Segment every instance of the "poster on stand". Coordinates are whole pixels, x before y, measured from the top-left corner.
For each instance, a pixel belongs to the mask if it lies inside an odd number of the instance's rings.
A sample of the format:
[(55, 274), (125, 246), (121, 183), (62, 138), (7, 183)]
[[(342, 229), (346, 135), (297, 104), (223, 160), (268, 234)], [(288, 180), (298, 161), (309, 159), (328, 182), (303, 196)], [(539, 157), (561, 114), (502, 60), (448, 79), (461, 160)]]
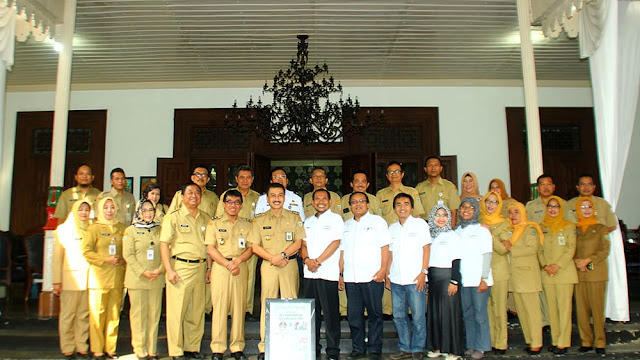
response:
[(265, 338), (265, 360), (291, 359), (302, 360), (315, 360), (315, 299), (266, 299)]

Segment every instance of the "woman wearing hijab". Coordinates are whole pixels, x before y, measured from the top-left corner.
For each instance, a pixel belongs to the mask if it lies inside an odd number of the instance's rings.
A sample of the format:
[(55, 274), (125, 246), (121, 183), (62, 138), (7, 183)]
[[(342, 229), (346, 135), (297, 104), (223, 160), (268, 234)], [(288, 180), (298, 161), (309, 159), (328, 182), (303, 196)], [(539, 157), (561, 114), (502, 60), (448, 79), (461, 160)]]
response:
[(139, 205), (132, 225), (126, 229), (123, 238), (123, 255), (127, 264), (124, 283), (128, 291), (131, 306), (130, 311), (131, 341), (134, 352), (139, 359), (158, 359), (157, 350), (157, 335), (162, 306), (162, 293), (165, 282), (162, 275), (164, 271), (160, 254), (160, 226), (155, 220), (155, 206), (151, 200), (143, 200)]
[(479, 188), (477, 176), (472, 172), (465, 172), (462, 177), (461, 182), (461, 192), (460, 199), (467, 198), (465, 197), (470, 197), (474, 198), (479, 201), (482, 197), (479, 192)]
[(90, 347), (95, 359), (104, 359), (106, 354), (110, 358), (115, 358), (119, 323), (119, 318), (123, 295), (123, 286), (126, 263), (122, 256), (122, 241), (125, 225), (115, 219), (117, 209), (115, 203), (111, 197), (105, 197), (98, 202), (99, 214), (96, 222), (88, 227), (85, 238), (82, 243), (82, 250), (84, 256), (90, 264), (88, 281), (90, 316)]
[[(595, 217), (594, 205), (591, 197), (580, 197), (576, 203), (576, 210), (578, 215), (576, 245), (576, 251), (574, 262), (578, 271), (578, 283), (575, 287), (576, 311), (580, 336), (582, 344), (578, 351), (586, 352), (591, 350), (594, 345), (598, 354), (605, 354), (605, 348), (606, 342), (604, 326), (605, 319), (604, 312), (605, 296), (608, 278), (608, 268), (607, 259), (610, 249), (610, 242), (606, 225), (598, 223)], [(590, 317), (594, 324), (592, 330)]]
[(461, 309), (461, 298), (458, 290), (461, 282), (459, 249), (461, 245), (461, 239), (451, 227), (451, 212), (444, 204), (438, 204), (431, 211), (428, 222), (432, 239), (429, 268), (429, 299), (427, 307), (427, 349), (429, 349), (427, 356), (432, 359), (443, 355), (448, 360), (460, 359), (458, 355), (463, 352), (463, 329)]
[(496, 192), (501, 197), (503, 204), (502, 210), (502, 214), (506, 220), (508, 217), (508, 209), (510, 204), (517, 201), (509, 196), (508, 192), (506, 191), (506, 187), (503, 181), (497, 178), (490, 180), (488, 191)]
[(462, 283), (461, 296), (462, 310), (466, 333), (466, 348), (465, 355), (469, 356), (474, 359), (483, 359), (485, 351), (491, 351), (491, 345), (490, 326), (487, 311), (489, 297), (493, 283), (491, 268), (491, 263), (493, 248), (491, 232), (479, 222), (479, 203), (474, 197), (467, 197), (462, 199), (458, 214), (459, 220), (455, 232), (461, 237), (461, 267)]
[(503, 204), (500, 195), (493, 191), (485, 195), (480, 203), (481, 223), (489, 227), (492, 237), (492, 244), (493, 250), (491, 260), (491, 270), (494, 283), (489, 296), (489, 304), (488, 308), (489, 318), (489, 323), (491, 331), (491, 343), (496, 355), (504, 355), (508, 346), (507, 320), (507, 300), (508, 296), (510, 275), (508, 254), (511, 248), (510, 236), (509, 231), (510, 223), (502, 214), (502, 208)]
[(76, 201), (65, 222), (56, 228), (53, 256), (53, 292), (60, 297), (59, 327), (60, 349), (66, 359), (73, 359), (75, 351), (81, 359), (88, 357), (89, 318), (87, 279), (89, 264), (82, 255), (81, 245), (90, 222), (91, 207), (89, 203), (84, 201)]
[(514, 295), (518, 317), (524, 334), (525, 340), (529, 347), (525, 349), (530, 355), (539, 354), (543, 344), (542, 335), (542, 320), (540, 296), (539, 294), (542, 289), (540, 267), (538, 257), (542, 249), (543, 237), (541, 229), (537, 223), (528, 221), (525, 206), (517, 201), (509, 205), (509, 217), (511, 224), (510, 231), (512, 231), (510, 257), (510, 288)]
[(142, 195), (142, 199), (137, 201), (136, 205), (136, 209), (139, 210), (141, 201), (143, 200), (147, 200), (151, 201), (154, 207), (155, 211), (155, 215), (154, 222), (160, 223), (168, 211), (169, 207), (162, 203), (162, 191), (160, 187), (157, 183), (150, 183), (144, 188)]
[(564, 201), (556, 196), (551, 196), (547, 202), (547, 209), (544, 220), (540, 225), (543, 232), (544, 240), (542, 255), (539, 260), (542, 270), (541, 274), (543, 287), (548, 307), (548, 316), (552, 339), (552, 346), (548, 349), (558, 355), (566, 354), (567, 350), (571, 345), (572, 317), (572, 303), (574, 287), (578, 280), (576, 269), (573, 262), (576, 246), (575, 224), (564, 219)]

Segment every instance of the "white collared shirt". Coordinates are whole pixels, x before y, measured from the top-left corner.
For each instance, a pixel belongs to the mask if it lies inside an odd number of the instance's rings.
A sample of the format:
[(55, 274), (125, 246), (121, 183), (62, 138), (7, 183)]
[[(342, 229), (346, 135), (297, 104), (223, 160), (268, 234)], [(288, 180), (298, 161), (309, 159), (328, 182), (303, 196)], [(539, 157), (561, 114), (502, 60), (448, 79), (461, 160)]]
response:
[(440, 234), (432, 240), (430, 251), (430, 255), (429, 266), (439, 268), (452, 268), (452, 262), (457, 259), (460, 259), (460, 247), (462, 246), (462, 242), (459, 236), (455, 231), (451, 230)]
[[(306, 219), (304, 225), (306, 236), (305, 240), (309, 259), (315, 259), (320, 256), (333, 241), (338, 240), (342, 240), (344, 229), (344, 224), (341, 216), (328, 210), (320, 216), (312, 216)], [(315, 273), (310, 271), (305, 263), (304, 269), (304, 277), (312, 279), (322, 279), (332, 281), (339, 281), (339, 258), (340, 254), (339, 249), (337, 249), (329, 258), (324, 261)]]
[[(465, 227), (456, 229), (455, 232), (460, 236), (461, 242), (459, 249), (460, 258), (461, 258), (460, 270), (462, 277), (462, 283), (464, 287), (475, 287), (479, 286), (481, 279), (483, 264), (483, 255), (486, 253), (492, 253), (493, 249), (493, 242), (491, 232), (479, 224), (473, 224)], [(488, 278), (485, 281), (488, 286), (492, 286), (493, 282), (491, 270), (489, 270)]]
[(416, 284), (415, 278), (420, 274), (423, 267), (423, 247), (432, 243), (431, 239), (429, 227), (426, 221), (409, 216), (403, 225), (398, 222), (392, 224), (389, 228), (391, 239), (389, 250), (392, 251), (392, 260), (389, 277), (390, 281), (396, 284), (405, 285)]
[[(285, 189), (285, 200), (283, 208), (292, 211), (297, 212), (300, 216), (303, 221), (305, 220), (305, 215), (303, 209), (303, 204), (302, 199), (298, 195), (291, 191)], [(267, 200), (266, 194), (262, 194), (259, 198), (256, 205), (255, 212), (256, 215), (270, 210), (270, 206)]]
[(369, 214), (368, 212), (357, 221), (353, 218), (346, 221), (344, 227), (344, 236), (339, 250), (343, 251), (344, 265), (343, 277), (345, 282), (360, 283), (367, 283), (372, 281), (375, 274), (381, 268), (382, 262), (381, 248), (388, 245), (391, 241), (386, 221), (381, 216)]

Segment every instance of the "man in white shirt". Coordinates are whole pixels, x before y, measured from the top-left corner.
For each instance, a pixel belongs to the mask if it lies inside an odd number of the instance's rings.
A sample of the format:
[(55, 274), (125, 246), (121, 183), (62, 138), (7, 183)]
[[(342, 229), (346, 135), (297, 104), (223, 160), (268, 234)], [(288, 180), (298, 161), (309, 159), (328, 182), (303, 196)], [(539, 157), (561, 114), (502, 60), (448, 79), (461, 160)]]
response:
[[(389, 249), (390, 237), (386, 221), (380, 216), (368, 213), (369, 202), (366, 194), (361, 192), (353, 192), (349, 201), (354, 218), (345, 222), (344, 235), (340, 248), (340, 288), (346, 288), (348, 303), (347, 316), (351, 332), (352, 342), (352, 352), (347, 356), (348, 360), (365, 358), (368, 351), (370, 360), (381, 360), (383, 323), (382, 308), (382, 298), (389, 259)], [(365, 345), (365, 321), (364, 312), (366, 308), (369, 321), (368, 340)]]
[[(271, 171), (271, 183), (278, 183), (283, 185), (285, 189), (285, 204), (283, 205), (283, 209), (289, 210), (297, 213), (304, 222), (305, 218), (303, 207), (303, 202), (300, 196), (291, 191), (287, 190), (288, 182), (287, 175), (282, 167), (277, 167)], [(270, 208), (266, 194), (262, 194), (259, 198), (256, 206), (255, 213), (256, 215), (268, 211)]]
[(312, 204), (316, 211), (314, 215), (307, 218), (304, 224), (306, 236), (302, 243), (301, 254), (304, 265), (305, 291), (305, 298), (315, 298), (315, 314), (323, 314), (322, 318), (318, 317), (315, 323), (316, 327), (316, 357), (320, 356), (321, 352), (320, 338), (321, 318), (325, 321), (326, 338), (327, 344), (326, 352), (329, 360), (339, 360), (340, 347), (340, 320), (338, 291), (339, 269), (339, 252), (335, 251), (339, 248), (343, 234), (344, 224), (341, 216), (331, 211), (331, 195), (327, 189), (317, 189), (312, 194)]
[[(431, 236), (428, 224), (422, 219), (412, 217), (414, 200), (410, 194), (400, 193), (393, 199), (393, 208), (399, 220), (388, 228), (392, 239), (389, 248), (391, 254), (389, 278), (392, 297), (394, 324), (397, 330), (399, 352), (391, 355), (389, 359), (422, 359), (426, 338), (426, 301), (425, 292), (430, 253)], [(411, 308), (413, 328), (412, 335), (408, 314), (407, 308)]]

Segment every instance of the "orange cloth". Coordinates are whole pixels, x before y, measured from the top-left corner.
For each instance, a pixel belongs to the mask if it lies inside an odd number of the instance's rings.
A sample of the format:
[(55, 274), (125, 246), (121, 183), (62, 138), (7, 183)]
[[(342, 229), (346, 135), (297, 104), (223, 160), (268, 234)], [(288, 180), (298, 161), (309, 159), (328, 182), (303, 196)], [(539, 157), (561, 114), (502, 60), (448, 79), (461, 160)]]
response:
[(489, 187), (488, 191), (491, 191), (491, 184), (494, 182), (496, 182), (501, 190), (501, 196), (502, 200), (506, 200), (511, 199), (511, 198), (507, 192), (506, 189), (506, 187), (503, 181), (497, 178), (493, 178), (489, 183)]
[(516, 208), (520, 209), (521, 219), (520, 223), (511, 225), (512, 235), (511, 242), (514, 246), (523, 234), (528, 225), (531, 225), (535, 227), (540, 235), (540, 241), (542, 245), (544, 241), (543, 233), (538, 223), (528, 221), (527, 217), (527, 213), (524, 204), (518, 202), (514, 202), (509, 205), (509, 209)]
[(586, 218), (582, 215), (581, 210), (581, 204), (585, 201), (589, 201), (593, 207), (594, 205), (593, 200), (589, 197), (585, 196), (581, 196), (576, 202), (576, 212), (578, 216), (578, 221), (576, 224), (576, 226), (581, 228), (584, 233), (590, 225), (598, 224), (595, 215), (595, 206), (593, 210), (592, 216)]
[(559, 212), (556, 217), (551, 217), (547, 211), (543, 220), (540, 225), (544, 225), (550, 228), (553, 233), (556, 233), (562, 230), (566, 226), (571, 224), (571, 222), (565, 219), (563, 215), (565, 213), (564, 206), (564, 200), (557, 196), (553, 195), (549, 197), (546, 203), (548, 205), (552, 198), (559, 202), (558, 203), (560, 207)]
[[(482, 198), (480, 206), (481, 218), (481, 223), (491, 225), (495, 224), (500, 223), (506, 220), (502, 214), (503, 202), (500, 195), (493, 191), (491, 191)], [(486, 209), (486, 202), (487, 198), (492, 194), (496, 195), (498, 202), (496, 210), (492, 213), (488, 213)]]

